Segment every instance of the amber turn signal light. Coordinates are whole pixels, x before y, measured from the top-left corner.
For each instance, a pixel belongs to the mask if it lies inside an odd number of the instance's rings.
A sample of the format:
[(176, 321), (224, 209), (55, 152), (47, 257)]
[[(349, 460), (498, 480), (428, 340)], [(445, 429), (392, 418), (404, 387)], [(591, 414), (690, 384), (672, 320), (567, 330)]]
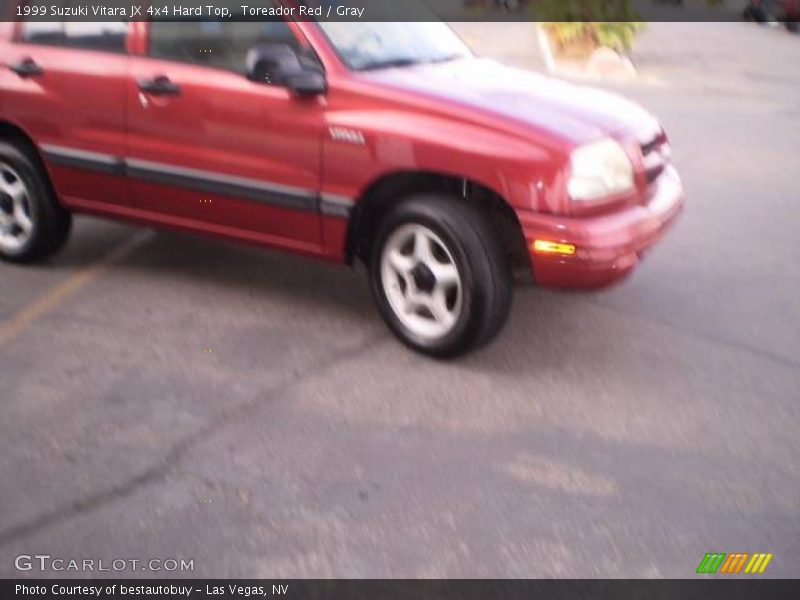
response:
[(545, 240), (534, 240), (532, 247), (534, 252), (544, 254), (555, 254), (571, 256), (576, 254), (576, 246), (572, 244), (562, 243)]

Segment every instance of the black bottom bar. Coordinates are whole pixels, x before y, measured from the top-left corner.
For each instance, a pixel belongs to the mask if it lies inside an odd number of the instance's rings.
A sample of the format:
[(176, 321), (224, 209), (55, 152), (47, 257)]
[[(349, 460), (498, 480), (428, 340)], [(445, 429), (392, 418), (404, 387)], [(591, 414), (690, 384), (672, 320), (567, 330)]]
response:
[(282, 598), (304, 600), (468, 600), (597, 599), (611, 599), (634, 598), (638, 600), (656, 600), (678, 598), (683, 600), (723, 598), (727, 600), (778, 600), (800, 598), (800, 580), (716, 579), (701, 579), (693, 580), (402, 580), (93, 580), (1, 580), (0, 585), (0, 598), (7, 600), (18, 598), (65, 600), (97, 598), (105, 600), (130, 599), (162, 599), (217, 600), (267, 598)]

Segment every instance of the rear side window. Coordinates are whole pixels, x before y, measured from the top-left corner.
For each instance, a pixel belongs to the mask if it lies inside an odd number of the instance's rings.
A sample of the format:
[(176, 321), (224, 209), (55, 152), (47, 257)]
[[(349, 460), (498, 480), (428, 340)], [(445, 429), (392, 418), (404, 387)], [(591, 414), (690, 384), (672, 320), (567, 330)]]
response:
[(27, 43), (58, 46), (99, 51), (122, 53), (126, 52), (126, 39), (129, 25), (121, 21), (112, 22), (24, 22), (22, 28), (22, 41)]
[(185, 62), (244, 73), (246, 69), (246, 57), (249, 50), (259, 43), (285, 43), (298, 51), (302, 50), (301, 45), (291, 29), (284, 21), (256, 22), (225, 22), (155, 21), (150, 24), (150, 56), (155, 58)]

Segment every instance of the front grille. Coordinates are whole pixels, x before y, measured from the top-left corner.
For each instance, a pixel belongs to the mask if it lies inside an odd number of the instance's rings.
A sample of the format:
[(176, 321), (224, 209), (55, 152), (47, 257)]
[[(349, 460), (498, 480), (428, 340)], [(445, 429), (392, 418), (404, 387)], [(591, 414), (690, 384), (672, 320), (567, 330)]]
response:
[(669, 143), (665, 133), (661, 132), (652, 140), (641, 145), (641, 149), (644, 163), (645, 174), (648, 185), (653, 183), (663, 172), (669, 163), (671, 153)]

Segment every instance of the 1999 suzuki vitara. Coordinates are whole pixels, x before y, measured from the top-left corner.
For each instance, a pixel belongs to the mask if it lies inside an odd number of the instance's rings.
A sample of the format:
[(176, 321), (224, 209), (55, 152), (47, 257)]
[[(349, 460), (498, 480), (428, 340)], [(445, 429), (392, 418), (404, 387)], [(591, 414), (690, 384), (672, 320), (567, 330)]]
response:
[(407, 345), (438, 358), (459, 355), (495, 337), (508, 315), (514, 281), (530, 277), (538, 286), (576, 288), (604, 287), (625, 277), (674, 220), (684, 202), (681, 182), (670, 162), (669, 140), (658, 122), (643, 109), (615, 95), (518, 70), (474, 56), (444, 23), (250, 21), (48, 22), (24, 19), (0, 23), (0, 257), (24, 264), (45, 258), (65, 244), (73, 213), (88, 213), (237, 240), (340, 263), (365, 262), (376, 304), (391, 330)]

